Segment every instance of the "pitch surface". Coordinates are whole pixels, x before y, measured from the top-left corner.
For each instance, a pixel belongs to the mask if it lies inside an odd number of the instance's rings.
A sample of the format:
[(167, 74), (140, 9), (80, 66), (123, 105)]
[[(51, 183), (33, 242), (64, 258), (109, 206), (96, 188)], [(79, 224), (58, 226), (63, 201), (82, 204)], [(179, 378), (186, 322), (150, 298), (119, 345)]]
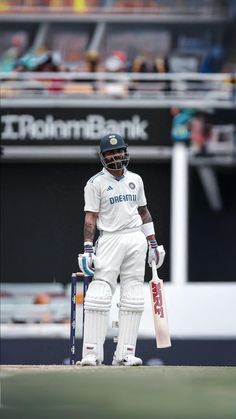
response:
[(1, 418), (19, 418), (26, 419), (31, 418), (70, 419), (74, 418), (95, 419), (146, 419), (150, 418), (169, 419), (236, 419), (236, 367), (173, 367), (169, 366), (153, 367), (97, 367), (35, 366), (1, 366)]

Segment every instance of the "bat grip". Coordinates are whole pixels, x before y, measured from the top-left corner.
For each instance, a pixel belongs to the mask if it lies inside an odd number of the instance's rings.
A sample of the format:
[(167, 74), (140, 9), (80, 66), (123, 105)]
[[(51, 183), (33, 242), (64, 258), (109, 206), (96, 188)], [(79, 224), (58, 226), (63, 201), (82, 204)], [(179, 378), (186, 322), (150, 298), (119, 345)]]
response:
[(158, 276), (157, 271), (155, 260), (152, 260), (152, 278), (155, 280), (159, 280)]

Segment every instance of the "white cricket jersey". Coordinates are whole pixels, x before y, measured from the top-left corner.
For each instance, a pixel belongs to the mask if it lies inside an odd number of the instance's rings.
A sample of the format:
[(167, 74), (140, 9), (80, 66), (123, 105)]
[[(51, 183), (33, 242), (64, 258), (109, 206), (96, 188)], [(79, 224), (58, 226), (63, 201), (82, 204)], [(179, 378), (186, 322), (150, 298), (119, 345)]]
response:
[(123, 177), (118, 180), (104, 168), (101, 172), (98, 173), (89, 180), (84, 188), (85, 204), (84, 211), (98, 212), (97, 225), (98, 230), (112, 232), (134, 228), (142, 225), (142, 220), (138, 212), (138, 207), (146, 205), (146, 200), (142, 178), (137, 174), (125, 169)]

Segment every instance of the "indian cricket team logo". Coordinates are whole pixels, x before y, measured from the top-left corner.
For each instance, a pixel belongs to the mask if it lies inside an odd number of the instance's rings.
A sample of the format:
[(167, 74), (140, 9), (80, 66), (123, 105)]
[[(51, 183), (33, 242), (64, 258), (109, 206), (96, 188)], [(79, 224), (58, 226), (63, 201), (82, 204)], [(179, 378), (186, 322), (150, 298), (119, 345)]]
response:
[(116, 145), (118, 142), (118, 140), (114, 137), (113, 136), (110, 140), (110, 144), (112, 145)]
[(129, 185), (130, 189), (134, 190), (135, 188), (135, 184), (132, 182), (130, 182)]

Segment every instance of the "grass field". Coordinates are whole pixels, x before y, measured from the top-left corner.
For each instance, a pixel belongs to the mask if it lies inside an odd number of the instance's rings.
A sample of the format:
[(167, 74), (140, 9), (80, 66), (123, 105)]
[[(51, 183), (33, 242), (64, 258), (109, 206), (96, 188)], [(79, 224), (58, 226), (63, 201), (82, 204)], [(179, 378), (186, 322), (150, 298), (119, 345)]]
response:
[(236, 419), (236, 367), (173, 367), (169, 366), (153, 367), (93, 367), (50, 366), (26, 367), (14, 366), (1, 366), (1, 418), (25, 419), (29, 418), (36, 419), (40, 418), (61, 419), (81, 418), (88, 419), (121, 419), (146, 419), (150, 418), (165, 419)]

